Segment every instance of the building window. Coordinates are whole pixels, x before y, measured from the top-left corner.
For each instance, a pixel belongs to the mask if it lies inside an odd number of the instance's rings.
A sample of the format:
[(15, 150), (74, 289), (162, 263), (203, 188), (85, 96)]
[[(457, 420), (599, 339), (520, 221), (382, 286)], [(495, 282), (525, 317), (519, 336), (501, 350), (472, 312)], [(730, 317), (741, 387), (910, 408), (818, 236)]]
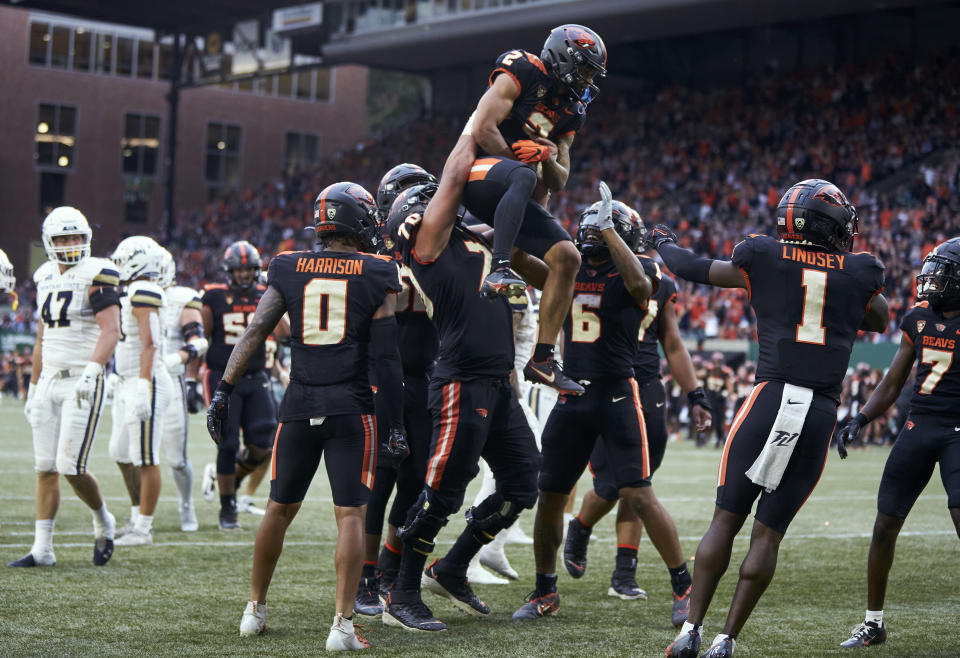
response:
[(136, 175), (144, 177), (154, 177), (157, 173), (160, 138), (160, 117), (129, 113), (125, 115), (123, 139), (121, 141), (122, 163), (123, 173), (127, 175)]
[(92, 56), (92, 34), (86, 31), (83, 27), (78, 27), (74, 32), (73, 55), (73, 69), (77, 71), (86, 72), (90, 71)]
[(30, 26), (29, 55), (29, 63), (36, 65), (45, 65), (47, 61), (47, 56), (50, 38), (49, 27), (48, 23), (41, 23), (33, 22)]
[(96, 34), (96, 72), (109, 74), (113, 72), (113, 35), (103, 34)]
[(150, 41), (139, 41), (137, 45), (137, 77), (143, 79), (150, 79), (153, 77), (154, 65), (154, 43)]
[(52, 38), (50, 64), (55, 67), (62, 68), (67, 68), (69, 65), (69, 59), (71, 31), (68, 27), (56, 26), (52, 30)]
[(240, 155), (242, 130), (240, 126), (212, 122), (207, 124), (207, 136), (205, 156), (205, 179), (209, 188), (226, 187), (234, 187), (238, 185), (240, 180)]
[(311, 165), (318, 161), (319, 151), (319, 139), (317, 135), (297, 132), (286, 132), (285, 137), (285, 168), (287, 172), (292, 172)]
[(40, 104), (38, 108), (38, 116), (36, 126), (34, 159), (37, 165), (57, 169), (71, 169), (73, 165), (75, 145), (76, 125), (76, 108), (64, 105)]
[(65, 191), (67, 176), (61, 173), (51, 171), (47, 172), (40, 172), (40, 214), (44, 216), (48, 214), (55, 208), (64, 205), (65, 201)]
[(320, 101), (329, 101), (331, 97), (331, 81), (332, 83), (331, 69), (327, 68), (319, 68), (314, 72), (316, 73), (315, 96), (315, 100)]
[(295, 97), (301, 100), (308, 100), (311, 98), (312, 90), (313, 71), (300, 71), (295, 74), (296, 78)]
[(117, 75), (130, 76), (133, 74), (134, 43), (131, 38), (123, 37), (117, 37), (116, 42), (117, 58), (116, 71)]
[(152, 182), (135, 176), (126, 176), (125, 180), (124, 195), (124, 218), (126, 222), (146, 223), (148, 219), (150, 198), (152, 193)]

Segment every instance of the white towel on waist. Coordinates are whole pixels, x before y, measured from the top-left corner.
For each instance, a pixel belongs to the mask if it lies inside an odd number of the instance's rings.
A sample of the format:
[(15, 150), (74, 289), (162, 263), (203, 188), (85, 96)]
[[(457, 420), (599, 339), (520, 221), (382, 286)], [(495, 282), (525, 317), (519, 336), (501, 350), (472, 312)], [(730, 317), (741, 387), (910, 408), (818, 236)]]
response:
[(779, 485), (802, 430), (813, 396), (813, 390), (784, 383), (780, 407), (767, 440), (758, 458), (746, 472), (747, 477), (756, 484), (763, 487), (767, 493), (774, 491)]

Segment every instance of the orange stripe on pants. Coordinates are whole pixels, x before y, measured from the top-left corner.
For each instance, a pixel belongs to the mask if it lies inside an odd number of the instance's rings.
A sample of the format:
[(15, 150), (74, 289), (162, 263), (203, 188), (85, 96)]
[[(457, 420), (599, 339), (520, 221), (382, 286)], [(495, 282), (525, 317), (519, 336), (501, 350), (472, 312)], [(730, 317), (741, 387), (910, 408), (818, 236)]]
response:
[(376, 419), (370, 414), (361, 415), (364, 431), (364, 453), (361, 477), (361, 481), (367, 488), (372, 490), (375, 476), (377, 449), (376, 451), (375, 439), (377, 432), (376, 423)]
[(734, 436), (739, 429), (752, 407), (758, 395), (768, 382), (765, 381), (755, 386), (741, 408), (735, 416), (734, 421), (726, 439), (720, 463), (718, 477), (718, 486), (723, 486), (725, 482), (725, 474), (728, 455)]
[(451, 453), (459, 421), (460, 401), (460, 381), (454, 381), (444, 386), (443, 393), (443, 402), (440, 429), (436, 448), (428, 463), (426, 482), (429, 486), (436, 489), (438, 484), (442, 478), (445, 466)]
[(273, 447), (272, 453), (271, 468), (271, 481), (276, 480), (277, 475), (276, 470), (277, 450), (278, 438), (283, 424), (284, 423), (280, 422), (277, 427)]
[(641, 434), (642, 442), (642, 478), (648, 478), (651, 474), (648, 439), (645, 426), (645, 420), (643, 414), (642, 405), (640, 400), (638, 382), (631, 377), (630, 382), (633, 395), (633, 399)]

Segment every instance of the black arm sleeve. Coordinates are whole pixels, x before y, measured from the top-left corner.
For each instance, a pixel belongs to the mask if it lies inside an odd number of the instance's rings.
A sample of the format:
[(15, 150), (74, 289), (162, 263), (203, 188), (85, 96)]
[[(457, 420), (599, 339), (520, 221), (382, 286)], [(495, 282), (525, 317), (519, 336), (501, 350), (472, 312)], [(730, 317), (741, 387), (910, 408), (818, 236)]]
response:
[(189, 342), (190, 338), (195, 336), (204, 337), (204, 334), (202, 324), (194, 321), (186, 324), (181, 327), (181, 335), (184, 342)]
[(394, 317), (372, 320), (370, 334), (369, 360), (376, 379), (378, 389), (375, 398), (378, 416), (386, 422), (386, 430), (396, 427), (403, 427), (403, 374), (398, 345), (398, 327)]
[(657, 251), (666, 265), (673, 273), (682, 278), (695, 283), (710, 284), (709, 273), (713, 259), (696, 255), (691, 251), (680, 247), (672, 242), (666, 242), (659, 247)]
[(112, 305), (120, 306), (120, 299), (116, 288), (110, 287), (99, 287), (89, 295), (89, 301), (95, 314)]

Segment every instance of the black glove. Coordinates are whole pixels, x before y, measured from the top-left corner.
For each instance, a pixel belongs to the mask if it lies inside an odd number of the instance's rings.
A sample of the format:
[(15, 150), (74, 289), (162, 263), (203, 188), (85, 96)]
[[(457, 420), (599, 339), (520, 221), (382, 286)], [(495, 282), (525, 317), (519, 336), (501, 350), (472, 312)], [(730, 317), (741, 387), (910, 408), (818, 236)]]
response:
[(391, 456), (396, 464), (398, 464), (409, 455), (410, 451), (405, 432), (403, 428), (399, 427), (395, 427), (390, 430), (387, 438), (383, 445), (384, 450)]
[(212, 399), (207, 411), (207, 427), (208, 431), (215, 443), (219, 444), (222, 437), (223, 427), (227, 420), (229, 411), (229, 399), (234, 387), (233, 385), (221, 380), (213, 394)]
[(658, 224), (647, 234), (646, 239), (648, 245), (654, 249), (658, 249), (664, 244), (668, 242), (676, 243), (678, 238), (676, 234), (665, 224)]
[(712, 413), (712, 407), (709, 402), (706, 393), (702, 387), (699, 387), (694, 390), (689, 392), (687, 395), (690, 406), (700, 406), (708, 412)]
[(203, 407), (203, 397), (200, 384), (196, 379), (185, 379), (185, 392), (187, 409), (190, 414), (197, 414)]
[(847, 458), (847, 452), (845, 444), (856, 440), (861, 430), (869, 421), (863, 414), (859, 413), (856, 416), (846, 421), (839, 429), (836, 436), (837, 442), (837, 448), (841, 459)]

